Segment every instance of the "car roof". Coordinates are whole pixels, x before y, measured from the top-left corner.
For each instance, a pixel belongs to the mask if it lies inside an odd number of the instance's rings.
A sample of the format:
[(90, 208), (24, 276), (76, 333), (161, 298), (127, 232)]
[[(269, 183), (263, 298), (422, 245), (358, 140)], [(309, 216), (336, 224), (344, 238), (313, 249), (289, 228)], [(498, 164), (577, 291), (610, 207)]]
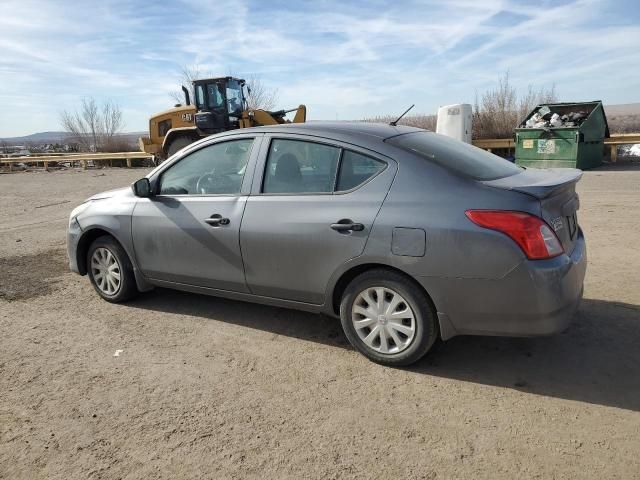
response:
[(351, 143), (366, 143), (377, 140), (382, 141), (388, 138), (402, 134), (425, 131), (419, 128), (404, 126), (394, 126), (384, 123), (356, 122), (339, 122), (311, 121), (304, 123), (294, 123), (254, 127), (246, 129), (235, 130), (234, 133), (247, 133), (251, 132), (270, 133), (294, 133), (315, 136), (344, 141)]

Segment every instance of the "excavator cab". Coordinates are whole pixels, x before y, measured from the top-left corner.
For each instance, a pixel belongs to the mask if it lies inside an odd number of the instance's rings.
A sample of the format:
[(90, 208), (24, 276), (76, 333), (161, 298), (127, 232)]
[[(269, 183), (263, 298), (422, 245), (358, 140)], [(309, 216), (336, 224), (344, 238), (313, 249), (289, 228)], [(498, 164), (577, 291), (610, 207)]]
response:
[(239, 128), (242, 114), (248, 108), (245, 96), (245, 80), (231, 77), (215, 78), (197, 80), (193, 82), (195, 98), (194, 102), (197, 109), (195, 116), (196, 127), (204, 133), (212, 134)]

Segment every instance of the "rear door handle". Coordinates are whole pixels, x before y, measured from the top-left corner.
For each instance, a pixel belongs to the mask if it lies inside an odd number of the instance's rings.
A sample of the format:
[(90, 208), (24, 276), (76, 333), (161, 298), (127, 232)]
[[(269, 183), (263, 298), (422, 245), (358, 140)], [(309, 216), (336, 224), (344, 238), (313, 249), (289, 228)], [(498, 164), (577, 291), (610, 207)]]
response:
[(230, 220), (218, 214), (214, 214), (209, 218), (204, 219), (204, 222), (211, 226), (224, 226), (229, 224)]
[(353, 231), (363, 231), (364, 229), (364, 225), (360, 223), (333, 223), (332, 225), (331, 223), (331, 228), (335, 230), (340, 232)]

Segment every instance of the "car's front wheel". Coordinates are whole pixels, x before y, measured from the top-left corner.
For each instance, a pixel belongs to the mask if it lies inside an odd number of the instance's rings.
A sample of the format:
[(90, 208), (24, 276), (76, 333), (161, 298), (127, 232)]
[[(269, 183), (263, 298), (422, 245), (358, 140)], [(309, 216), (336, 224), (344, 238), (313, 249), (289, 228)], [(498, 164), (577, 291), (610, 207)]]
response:
[(123, 302), (138, 294), (133, 268), (127, 254), (122, 247), (113, 237), (103, 236), (96, 239), (89, 248), (87, 255), (87, 267), (89, 279), (97, 292), (103, 299), (115, 303)]
[(348, 286), (343, 295), (340, 307), (340, 316), (343, 329), (350, 343), (358, 350), (370, 359), (378, 363), (391, 366), (405, 366), (415, 362), (424, 356), (434, 344), (438, 336), (438, 325), (434, 309), (423, 291), (411, 280), (395, 272), (384, 270), (370, 270), (356, 277)]

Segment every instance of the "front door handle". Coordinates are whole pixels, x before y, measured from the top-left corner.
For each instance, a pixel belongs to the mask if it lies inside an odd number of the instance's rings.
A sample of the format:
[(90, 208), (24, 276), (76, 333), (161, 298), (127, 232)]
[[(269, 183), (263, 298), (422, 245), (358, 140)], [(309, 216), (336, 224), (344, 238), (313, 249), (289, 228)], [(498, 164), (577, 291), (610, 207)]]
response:
[(222, 217), (222, 216), (218, 214), (214, 214), (209, 218), (205, 218), (204, 222), (211, 226), (217, 227), (218, 226), (224, 226), (229, 224), (230, 222), (229, 218)]
[(331, 224), (331, 228), (339, 232), (356, 231), (364, 231), (364, 225), (360, 223), (354, 223), (350, 221), (339, 221), (341, 222)]

